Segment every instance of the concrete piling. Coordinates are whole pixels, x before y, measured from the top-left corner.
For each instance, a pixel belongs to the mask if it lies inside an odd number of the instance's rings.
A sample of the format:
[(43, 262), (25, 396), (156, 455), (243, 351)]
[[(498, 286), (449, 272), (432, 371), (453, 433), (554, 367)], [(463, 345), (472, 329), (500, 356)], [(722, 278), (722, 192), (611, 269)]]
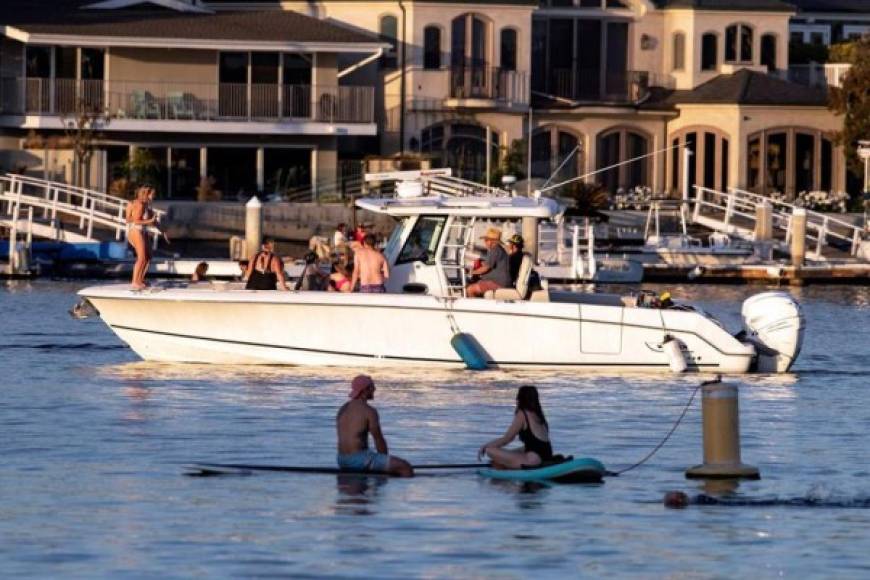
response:
[(263, 232), (263, 209), (262, 204), (255, 195), (247, 203), (245, 207), (245, 258), (250, 259), (258, 252), (262, 244)]
[(755, 241), (767, 241), (773, 239), (773, 233), (772, 206), (769, 201), (766, 201), (756, 206)]
[(738, 389), (735, 385), (717, 382), (702, 386), (703, 457), (704, 463), (690, 468), (686, 472), (686, 478), (730, 479), (735, 478), (760, 479), (759, 468), (741, 463), (738, 399)]
[(792, 265), (796, 267), (803, 267), (806, 251), (806, 238), (807, 216), (806, 210), (802, 208), (798, 208), (793, 211), (791, 219), (791, 228), (790, 251)]

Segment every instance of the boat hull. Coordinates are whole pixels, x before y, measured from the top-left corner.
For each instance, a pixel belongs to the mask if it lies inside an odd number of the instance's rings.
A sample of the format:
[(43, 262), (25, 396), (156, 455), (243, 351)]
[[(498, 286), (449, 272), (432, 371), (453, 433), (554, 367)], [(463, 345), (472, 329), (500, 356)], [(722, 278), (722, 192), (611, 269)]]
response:
[(457, 331), (469, 334), (480, 344), (491, 366), (509, 368), (544, 368), (565, 367), (604, 370), (670, 372), (668, 356), (661, 344), (666, 333), (683, 341), (689, 369), (716, 372), (739, 373), (748, 371), (755, 349), (736, 340), (717, 324), (699, 313), (586, 303), (507, 301), (480, 299), (440, 299), (432, 296), (397, 294), (374, 295), (313, 292), (268, 292), (235, 290), (173, 289), (133, 292), (125, 285), (90, 287), (79, 293), (90, 301), (113, 331), (143, 359), (154, 361), (229, 364), (254, 364), (465, 367), (450, 342)]

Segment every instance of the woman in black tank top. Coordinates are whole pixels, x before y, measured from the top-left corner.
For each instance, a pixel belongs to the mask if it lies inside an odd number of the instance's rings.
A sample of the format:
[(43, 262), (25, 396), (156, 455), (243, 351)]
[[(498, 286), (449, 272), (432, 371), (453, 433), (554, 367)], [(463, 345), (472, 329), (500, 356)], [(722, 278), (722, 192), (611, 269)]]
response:
[(275, 290), (280, 286), (282, 290), (287, 290), (283, 269), (283, 263), (279, 257), (273, 253), (273, 242), (270, 238), (263, 241), (262, 250), (254, 256), (249, 263), (246, 275), (246, 290)]
[[(486, 455), (491, 459), (494, 467), (504, 469), (518, 469), (537, 466), (553, 458), (553, 452), (549, 437), (548, 425), (540, 403), (537, 389), (532, 386), (524, 386), (519, 389), (517, 396), (517, 405), (513, 421), (504, 435), (483, 445), (478, 452), (479, 457)], [(524, 449), (518, 450), (503, 449), (518, 436), (524, 445)]]

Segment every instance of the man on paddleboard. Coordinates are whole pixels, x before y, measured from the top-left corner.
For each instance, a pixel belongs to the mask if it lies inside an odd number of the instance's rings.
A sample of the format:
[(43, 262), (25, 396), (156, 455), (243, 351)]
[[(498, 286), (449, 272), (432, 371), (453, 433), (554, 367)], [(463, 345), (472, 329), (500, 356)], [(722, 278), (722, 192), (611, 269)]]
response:
[[(381, 431), (378, 412), (368, 402), (374, 398), (375, 386), (372, 378), (367, 375), (359, 375), (353, 379), (349, 396), (351, 400), (343, 405), (338, 412), (336, 418), (338, 441), (337, 463), (342, 470), (392, 474), (403, 477), (412, 477), (414, 473), (412, 466), (405, 460), (389, 455), (387, 443)], [(368, 437), (370, 433), (374, 441), (376, 452), (368, 448)]]

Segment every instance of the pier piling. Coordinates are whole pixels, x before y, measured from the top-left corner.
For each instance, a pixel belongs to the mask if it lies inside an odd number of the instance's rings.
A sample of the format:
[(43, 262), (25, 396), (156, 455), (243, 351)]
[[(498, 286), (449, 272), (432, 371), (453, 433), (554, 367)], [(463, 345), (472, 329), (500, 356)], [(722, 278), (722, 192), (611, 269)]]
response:
[(262, 244), (263, 232), (263, 209), (262, 204), (255, 195), (247, 202), (245, 212), (245, 258), (249, 259), (253, 258), (259, 250)]
[(806, 251), (806, 238), (807, 216), (806, 210), (802, 208), (798, 208), (793, 211), (791, 219), (791, 228), (790, 251), (792, 265), (798, 268), (803, 267)]

